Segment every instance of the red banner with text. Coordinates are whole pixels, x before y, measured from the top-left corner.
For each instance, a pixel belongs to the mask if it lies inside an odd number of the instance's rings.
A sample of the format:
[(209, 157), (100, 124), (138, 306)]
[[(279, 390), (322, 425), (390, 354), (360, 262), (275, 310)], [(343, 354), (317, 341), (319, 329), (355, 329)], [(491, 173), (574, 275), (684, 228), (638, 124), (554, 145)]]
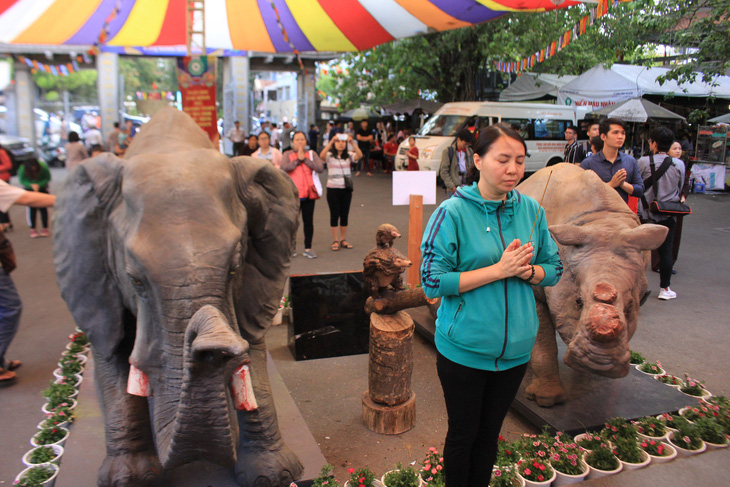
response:
[(218, 148), (219, 136), (217, 125), (216, 98), (216, 58), (204, 56), (178, 58), (178, 82), (182, 97), (182, 103), (183, 111), (189, 115), (209, 136), (214, 145)]

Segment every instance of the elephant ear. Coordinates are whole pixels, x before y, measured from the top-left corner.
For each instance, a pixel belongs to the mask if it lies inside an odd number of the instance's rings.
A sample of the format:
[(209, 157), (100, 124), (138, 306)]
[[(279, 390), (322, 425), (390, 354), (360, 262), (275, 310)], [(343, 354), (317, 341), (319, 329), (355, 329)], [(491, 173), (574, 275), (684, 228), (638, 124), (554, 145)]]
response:
[(238, 194), (247, 212), (247, 221), (245, 233), (248, 237), (243, 264), (242, 280), (234, 291), (237, 318), (246, 339), (261, 340), (277, 310), (289, 272), (291, 256), (293, 251), (298, 223), (299, 201), (297, 189), (290, 177), (267, 161), (246, 157), (236, 157), (231, 160), (236, 174)]
[(96, 352), (107, 358), (111, 356), (123, 335), (122, 325), (124, 310), (122, 295), (111, 272), (111, 267), (108, 261), (109, 249), (107, 226), (110, 211), (121, 198), (122, 162), (117, 156), (105, 153), (83, 163), (70, 173), (56, 203), (54, 218), (54, 262), (58, 285), (76, 324), (86, 332)]

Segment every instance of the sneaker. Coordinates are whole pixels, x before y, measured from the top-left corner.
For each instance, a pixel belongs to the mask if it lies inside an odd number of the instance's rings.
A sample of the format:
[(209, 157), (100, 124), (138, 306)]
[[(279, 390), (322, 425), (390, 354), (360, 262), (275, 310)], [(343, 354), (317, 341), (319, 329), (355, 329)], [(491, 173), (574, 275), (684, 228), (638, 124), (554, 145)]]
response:
[(669, 288), (661, 288), (658, 295), (658, 299), (665, 300), (675, 299), (678, 295), (674, 292), (668, 287)]
[(50, 233), (48, 229), (45, 228), (40, 231), (40, 236), (43, 237), (50, 237)]
[(295, 250), (291, 255), (291, 257), (295, 257), (297, 256), (297, 252)]
[(32, 238), (34, 239), (39, 237), (40, 236), (38, 232), (34, 229), (32, 229), (29, 234), (30, 238)]
[(317, 258), (317, 254), (312, 250), (311, 249), (307, 250), (304, 250), (303, 255), (304, 256), (311, 259)]

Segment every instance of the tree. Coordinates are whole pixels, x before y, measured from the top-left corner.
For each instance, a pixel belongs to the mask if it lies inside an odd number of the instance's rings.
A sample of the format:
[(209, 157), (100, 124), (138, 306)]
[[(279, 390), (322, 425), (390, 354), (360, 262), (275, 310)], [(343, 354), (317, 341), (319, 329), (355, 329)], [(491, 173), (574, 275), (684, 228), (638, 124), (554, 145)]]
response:
[(177, 91), (178, 87), (176, 68), (176, 58), (158, 58), (140, 57), (120, 57), (119, 62), (119, 70), (124, 79), (124, 89), (125, 99), (128, 95), (132, 95), (138, 91), (148, 92), (151, 91)]
[[(94, 69), (86, 69), (70, 73), (69, 76), (55, 75), (49, 73), (38, 71), (33, 74), (34, 81), (39, 88), (45, 93), (68, 91), (70, 93), (76, 95), (79, 99), (88, 100), (96, 99), (97, 71)], [(50, 96), (54, 99), (54, 94)]]

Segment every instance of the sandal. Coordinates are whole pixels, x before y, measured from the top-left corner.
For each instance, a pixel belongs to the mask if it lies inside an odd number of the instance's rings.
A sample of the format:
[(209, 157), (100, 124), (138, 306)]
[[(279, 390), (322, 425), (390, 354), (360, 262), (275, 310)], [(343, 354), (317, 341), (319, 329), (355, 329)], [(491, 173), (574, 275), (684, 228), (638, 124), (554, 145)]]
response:
[(14, 372), (8, 371), (4, 369), (0, 369), (0, 387), (3, 387), (15, 384), (17, 380), (16, 374)]
[(351, 249), (354, 247), (344, 239), (340, 241), (340, 247), (347, 249)]
[(7, 362), (7, 367), (5, 368), (9, 371), (13, 371), (20, 367), (23, 364), (18, 360), (11, 360)]
[(340, 247), (340, 243), (339, 242), (335, 240), (332, 244), (331, 246), (331, 250), (334, 251), (338, 251)]

